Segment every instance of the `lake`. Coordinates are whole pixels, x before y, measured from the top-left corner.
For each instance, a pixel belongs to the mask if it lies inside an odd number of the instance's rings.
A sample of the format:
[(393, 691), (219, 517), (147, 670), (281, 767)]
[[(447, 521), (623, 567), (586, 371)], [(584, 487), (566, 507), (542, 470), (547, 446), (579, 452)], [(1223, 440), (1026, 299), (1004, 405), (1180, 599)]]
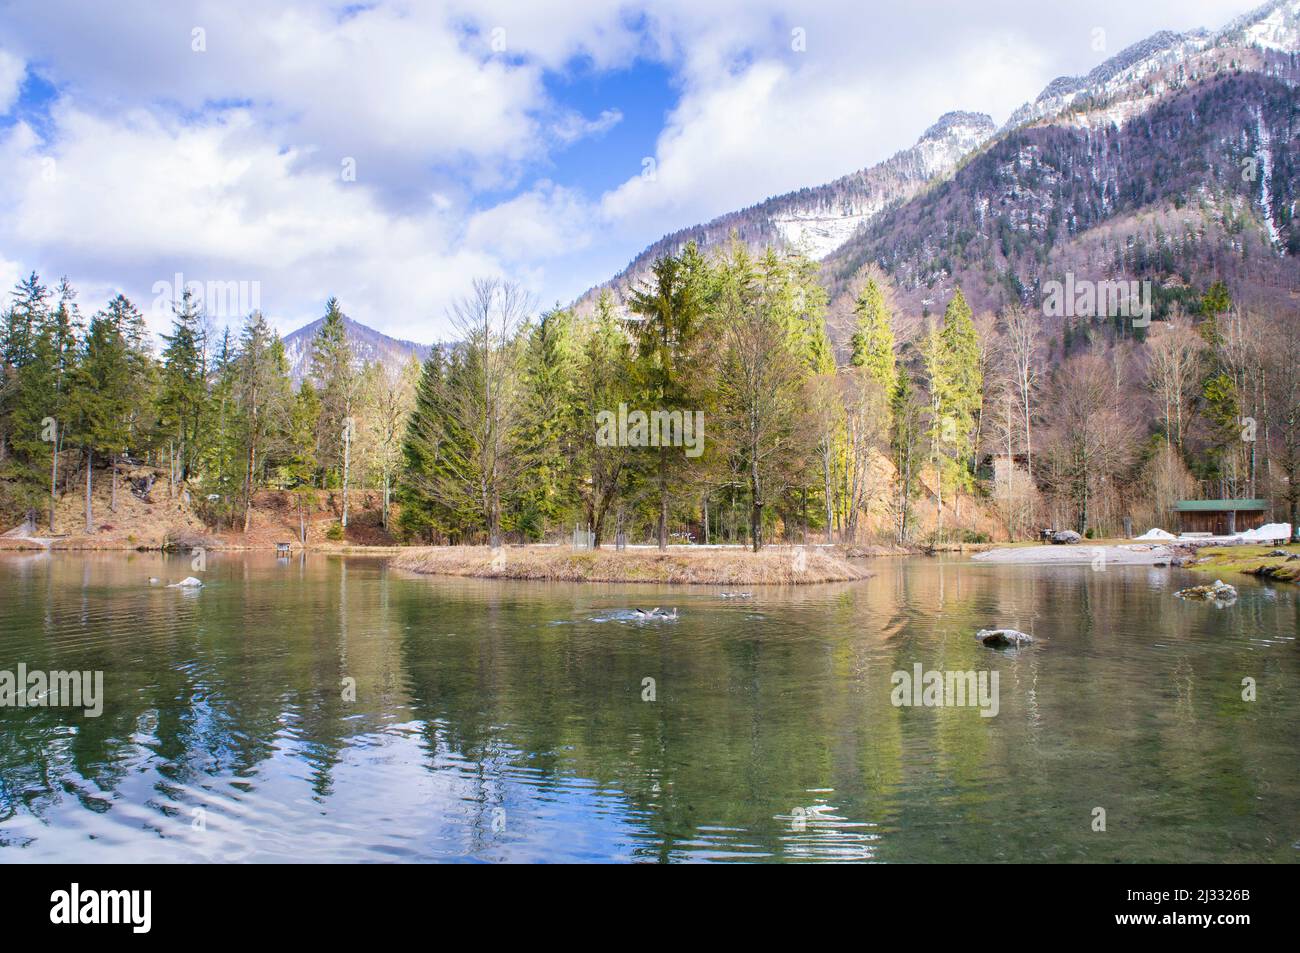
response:
[[(119, 554), (0, 554), (0, 669), (103, 672), (102, 714), (53, 706), (0, 708), (0, 861), (463, 861), (1294, 862), (1300, 859), (1300, 614), (1295, 587), (1234, 579), (1242, 597), (1227, 609), (1175, 599), (1174, 590), (1207, 579), (1171, 569), (1004, 566), (920, 558), (870, 561), (868, 582), (767, 590), (727, 599), (715, 589), (501, 582), (402, 575), (373, 558), (210, 553), (202, 573), (186, 557)], [(921, 669), (997, 674), (997, 707), (895, 705), (896, 671), (911, 676)], [(996, 652), (974, 641), (974, 630), (996, 622), (1034, 634), (1034, 646)], [(677, 621), (636, 621), (634, 608), (677, 607)], [(199, 592), (149, 586), (195, 574), (206, 582)], [(1243, 700), (1243, 679), (1253, 679), (1254, 701)]]

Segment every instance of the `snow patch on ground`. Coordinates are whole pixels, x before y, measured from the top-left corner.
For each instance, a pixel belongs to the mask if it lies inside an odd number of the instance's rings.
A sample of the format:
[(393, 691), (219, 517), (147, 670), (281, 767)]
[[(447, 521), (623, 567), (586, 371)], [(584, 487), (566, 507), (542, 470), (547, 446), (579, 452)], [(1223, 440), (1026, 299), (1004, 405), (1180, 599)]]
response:
[(1277, 539), (1291, 539), (1291, 525), (1284, 523), (1265, 524), (1257, 529), (1250, 530), (1237, 534), (1237, 538), (1252, 541), (1269, 541)]
[(1259, 144), (1259, 155), (1261, 190), (1260, 199), (1264, 214), (1264, 221), (1274, 247), (1281, 246), (1282, 238), (1274, 220), (1271, 191), (1272, 171), (1271, 135), (1259, 109), (1255, 109)]
[(1135, 537), (1136, 540), (1145, 541), (1151, 541), (1155, 540), (1164, 541), (1171, 541), (1177, 538), (1175, 535), (1157, 527), (1151, 529), (1140, 536)]
[(977, 561), (1004, 564), (1028, 565), (1037, 564), (1092, 564), (1096, 566), (1123, 565), (1168, 565), (1173, 557), (1171, 550), (1163, 546), (1092, 546), (1081, 544), (1077, 545), (1050, 545), (1017, 547), (989, 550), (975, 554), (972, 559)]

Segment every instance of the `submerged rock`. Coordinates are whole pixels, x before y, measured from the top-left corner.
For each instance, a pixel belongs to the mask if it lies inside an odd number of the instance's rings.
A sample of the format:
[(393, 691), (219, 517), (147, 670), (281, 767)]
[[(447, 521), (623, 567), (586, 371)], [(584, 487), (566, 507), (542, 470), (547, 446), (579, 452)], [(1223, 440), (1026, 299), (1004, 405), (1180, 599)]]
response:
[(169, 585), (168, 588), (199, 588), (203, 586), (202, 581), (195, 577), (190, 576), (176, 583)]
[(997, 629), (980, 629), (976, 636), (977, 640), (988, 647), (1000, 648), (1030, 644), (1034, 641), (1032, 636), (1014, 629), (1001, 628)]
[(1185, 599), (1196, 599), (1204, 601), (1211, 601), (1221, 607), (1236, 601), (1238, 593), (1234, 587), (1217, 579), (1212, 585), (1195, 586), (1178, 591), (1175, 596)]

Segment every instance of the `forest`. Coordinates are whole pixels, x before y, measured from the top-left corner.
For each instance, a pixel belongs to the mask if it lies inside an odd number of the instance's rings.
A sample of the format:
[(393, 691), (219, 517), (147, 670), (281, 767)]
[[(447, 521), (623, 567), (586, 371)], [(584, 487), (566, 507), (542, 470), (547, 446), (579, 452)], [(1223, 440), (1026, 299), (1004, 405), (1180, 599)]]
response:
[[(123, 467), (151, 467), (171, 499), (181, 494), (214, 532), (246, 532), (258, 491), (277, 489), (310, 509), (328, 489), (336, 519), (329, 537), (347, 539), (351, 494), (377, 493), (382, 527), (395, 541), (466, 544), (560, 540), (580, 529), (592, 542), (735, 543), (754, 548), (776, 541), (881, 542), (908, 545), (1032, 538), (1044, 527), (1071, 528), (1090, 537), (1116, 536), (1123, 526), (1170, 526), (1175, 500), (1198, 496), (1272, 499), (1276, 515), (1296, 524), (1300, 448), (1300, 324), (1294, 314), (1265, 314), (1239, 305), (1221, 281), (1200, 289), (1166, 281), (1162, 319), (1140, 329), (1115, 320), (1046, 318), (1041, 302), (1015, 300), (995, 312), (974, 313), (957, 287), (937, 315), (899, 314), (889, 277), (869, 265), (852, 284), (852, 326), (836, 342), (827, 324), (827, 296), (817, 264), (795, 253), (753, 252), (735, 238), (709, 255), (693, 244), (655, 261), (648, 278), (622, 300), (605, 290), (588, 307), (540, 309), (520, 285), (497, 278), (478, 279), (448, 313), (452, 338), (403, 368), (357, 362), (348, 343), (341, 304), (331, 297), (311, 354), (310, 374), (295, 387), (280, 337), (264, 315), (254, 311), (238, 328), (218, 327), (187, 292), (172, 307), (171, 327), (156, 347), (137, 306), (120, 294), (87, 319), (67, 279), (50, 288), (34, 273), (15, 286), (0, 329), (0, 516), (52, 528), (55, 504), (70, 493), (85, 496), (85, 534), (95, 533), (94, 485), (108, 479), (115, 501)], [(597, 421), (624, 407), (693, 416), (703, 422), (702, 452), (686, 454), (680, 446), (629, 446), (596, 439)]]

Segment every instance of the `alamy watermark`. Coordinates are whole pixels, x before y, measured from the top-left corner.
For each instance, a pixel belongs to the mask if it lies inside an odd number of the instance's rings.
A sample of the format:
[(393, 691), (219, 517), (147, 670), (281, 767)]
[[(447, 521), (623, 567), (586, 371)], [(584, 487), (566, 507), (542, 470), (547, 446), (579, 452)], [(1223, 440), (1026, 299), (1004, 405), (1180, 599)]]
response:
[(683, 447), (687, 458), (697, 458), (702, 454), (704, 446), (704, 417), (702, 411), (629, 410), (626, 403), (619, 403), (617, 412), (603, 409), (596, 414), (596, 444), (601, 447)]
[(103, 890), (83, 889), (74, 881), (68, 890), (56, 890), (50, 896), (51, 908), (49, 916), (51, 924), (62, 925), (90, 924), (95, 925), (129, 925), (136, 934), (149, 933), (151, 928), (151, 890)]
[(176, 272), (171, 281), (161, 280), (154, 283), (151, 290), (154, 295), (152, 306), (155, 314), (162, 315), (169, 314), (174, 303), (182, 300), (184, 293), (188, 291), (193, 305), (203, 310), (210, 316), (224, 318), (241, 318), (261, 309), (260, 281), (232, 280), (186, 281), (182, 273)]
[(951, 671), (923, 670), (921, 663), (915, 663), (912, 672), (897, 670), (891, 676), (891, 703), (896, 707), (979, 707), (981, 717), (995, 717), (1000, 709), (999, 693), (999, 672), (984, 670)]
[(1131, 319), (1133, 327), (1143, 328), (1150, 325), (1152, 310), (1152, 282), (1148, 280), (1101, 280), (1077, 279), (1072, 272), (1067, 272), (1064, 282), (1050, 281), (1043, 283), (1042, 312), (1047, 317), (1080, 317), (1093, 318), (1122, 317)]
[(0, 707), (34, 708), (39, 707), (60, 707), (83, 708), (85, 717), (99, 717), (103, 710), (103, 671), (60, 671), (28, 670), (26, 663), (19, 663), (16, 671), (0, 670)]

